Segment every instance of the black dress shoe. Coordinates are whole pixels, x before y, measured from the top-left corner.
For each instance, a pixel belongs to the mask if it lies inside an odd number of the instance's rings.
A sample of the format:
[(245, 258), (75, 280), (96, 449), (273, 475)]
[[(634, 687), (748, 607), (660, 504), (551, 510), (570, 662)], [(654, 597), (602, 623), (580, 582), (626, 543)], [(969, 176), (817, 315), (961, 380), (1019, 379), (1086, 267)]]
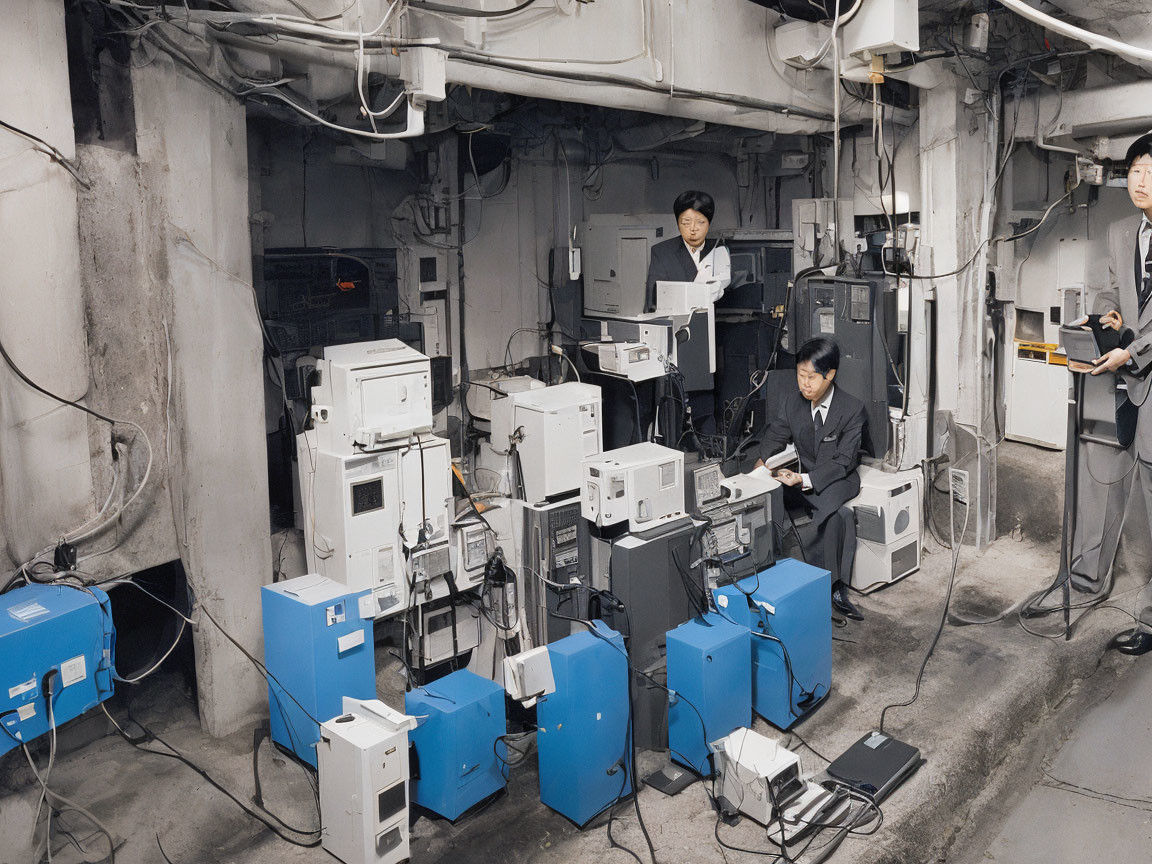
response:
[(1138, 629), (1124, 630), (1115, 636), (1109, 644), (1108, 648), (1113, 649), (1125, 654), (1139, 656), (1152, 651), (1152, 633)]
[(863, 615), (855, 605), (849, 600), (846, 588), (842, 583), (837, 583), (836, 587), (832, 590), (831, 601), (832, 608), (841, 615), (852, 620), (859, 621), (863, 620)]

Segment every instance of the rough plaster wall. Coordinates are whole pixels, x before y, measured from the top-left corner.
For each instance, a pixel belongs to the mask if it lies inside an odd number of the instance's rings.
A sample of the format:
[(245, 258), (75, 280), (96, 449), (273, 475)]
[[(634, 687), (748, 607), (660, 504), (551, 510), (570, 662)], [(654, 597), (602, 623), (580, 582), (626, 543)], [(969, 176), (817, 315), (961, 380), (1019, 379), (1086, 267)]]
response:
[[(179, 558), (169, 484), (167, 403), (169, 399), (168, 355), (172, 313), (165, 259), (150, 257), (145, 200), (135, 155), (106, 147), (81, 145), (78, 154), (94, 188), (79, 195), (81, 264), (92, 375), (91, 404), (115, 417), (133, 420), (142, 427), (153, 445), (153, 462), (148, 485), (100, 547), (110, 551), (84, 563), (84, 570), (101, 578), (141, 570)], [(142, 480), (148, 455), (143, 441), (131, 434), (120, 462), (121, 478), (114, 491), (114, 503), (126, 499)], [(113, 479), (107, 428), (90, 427), (93, 479), (101, 502), (110, 493)]]
[[(954, 466), (969, 470), (973, 512), (968, 531), (980, 548), (995, 537), (995, 448), (991, 394), (991, 342), (985, 325), (983, 297), (985, 257), (981, 254), (962, 275), (935, 280), (937, 312), (936, 368), (937, 372), (936, 411), (950, 411), (955, 422), (949, 449)], [(989, 151), (983, 121), (975, 121), (960, 98), (964, 85), (958, 76), (949, 76), (941, 85), (923, 94), (920, 119), (921, 199), (925, 204), (921, 215), (922, 241), (933, 249), (932, 270), (936, 273), (949, 273), (964, 264), (977, 248), (976, 234)]]
[[(77, 230), (76, 180), (26, 140), (5, 130), (0, 131), (0, 338), (13, 359), (31, 379), (66, 399), (84, 399), (89, 386), (80, 284)], [(0, 568), (18, 565), (82, 523), (92, 511), (93, 496), (85, 415), (54, 402), (21, 384), (5, 365), (0, 368)], [(49, 0), (7, 4), (0, 39), (0, 118), (51, 143), (71, 159), (75, 156), (68, 83), (63, 5)]]
[[(247, 191), (247, 150), (244, 108), (162, 58), (132, 72), (138, 142), (150, 245), (145, 254), (166, 264), (171, 295), (174, 356), (173, 439), (174, 473), (181, 479), (175, 491), (183, 536), (181, 556), (192, 588), (213, 617), (255, 657), (263, 656), (259, 590), (272, 573), (265, 455), (261, 337), (252, 294)], [(265, 711), (264, 685), (254, 667), (206, 620), (197, 630), (195, 639), (201, 721), (210, 735), (228, 735)]]

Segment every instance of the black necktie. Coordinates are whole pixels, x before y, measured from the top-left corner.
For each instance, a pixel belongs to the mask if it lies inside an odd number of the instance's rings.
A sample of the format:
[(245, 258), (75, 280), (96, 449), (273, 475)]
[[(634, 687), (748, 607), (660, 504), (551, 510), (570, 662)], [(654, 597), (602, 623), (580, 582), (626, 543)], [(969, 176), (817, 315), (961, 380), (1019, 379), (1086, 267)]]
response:
[(819, 443), (823, 426), (824, 425), (823, 412), (818, 408), (813, 417), (814, 432), (817, 443)]
[[(1150, 298), (1152, 298), (1152, 277), (1149, 272), (1152, 261), (1152, 238), (1148, 245), (1148, 250), (1145, 255), (1143, 261), (1143, 265), (1138, 285), (1139, 311), (1142, 313)], [(1139, 241), (1138, 239), (1137, 254), (1139, 258)], [(1142, 225), (1141, 234), (1145, 231)]]

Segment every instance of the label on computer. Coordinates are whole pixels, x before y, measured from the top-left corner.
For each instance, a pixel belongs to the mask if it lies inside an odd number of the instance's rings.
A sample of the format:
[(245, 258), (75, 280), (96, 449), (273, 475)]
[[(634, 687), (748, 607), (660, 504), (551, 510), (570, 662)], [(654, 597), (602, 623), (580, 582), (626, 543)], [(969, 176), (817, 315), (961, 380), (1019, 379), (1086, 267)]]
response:
[(14, 699), (23, 694), (36, 689), (37, 681), (34, 677), (29, 680), (13, 686), (8, 691), (9, 699)]
[(37, 617), (48, 614), (49, 610), (36, 601), (29, 601), (9, 608), (8, 614), (17, 620), (25, 623)]

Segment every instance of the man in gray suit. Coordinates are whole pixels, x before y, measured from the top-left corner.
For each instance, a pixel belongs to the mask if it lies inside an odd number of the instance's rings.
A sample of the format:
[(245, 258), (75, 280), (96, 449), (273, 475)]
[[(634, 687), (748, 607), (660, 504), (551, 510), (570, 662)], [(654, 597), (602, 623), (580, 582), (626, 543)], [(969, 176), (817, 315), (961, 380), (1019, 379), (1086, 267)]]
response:
[(773, 475), (786, 487), (784, 499), (791, 523), (779, 526), (795, 533), (807, 562), (832, 572), (832, 607), (847, 617), (859, 620), (863, 617), (846, 595), (854, 561), (856, 535), (854, 518), (844, 505), (860, 493), (860, 479), (857, 471), (868, 418), (862, 402), (833, 383), (841, 354), (835, 341), (821, 336), (807, 340), (797, 351), (797, 388), (782, 398), (776, 417), (771, 420), (761, 439), (762, 461), (780, 451), (790, 442), (795, 443), (801, 471), (781, 470)]
[[(1140, 219), (1116, 227), (1110, 234), (1110, 281), (1119, 299), (1119, 310), (1111, 310), (1102, 321), (1103, 325), (1118, 330), (1126, 326), (1133, 331), (1133, 338), (1126, 348), (1116, 347), (1096, 360), (1092, 375), (1116, 373), (1126, 386), (1128, 398), (1137, 408), (1136, 432), (1126, 460), (1119, 460), (1108, 476), (1092, 481), (1107, 489), (1106, 526), (1104, 548), (1108, 556), (1115, 555), (1115, 541), (1108, 542), (1111, 534), (1118, 538), (1123, 522), (1122, 509), (1118, 519), (1115, 507), (1126, 508), (1132, 481), (1136, 478), (1142, 491), (1152, 524), (1152, 406), (1145, 407), (1152, 378), (1152, 296), (1152, 136), (1148, 134), (1136, 140), (1126, 154), (1128, 191), (1131, 201), (1143, 214)], [(1152, 622), (1152, 598), (1146, 585), (1138, 598), (1137, 611), (1140, 625), (1117, 635), (1110, 646), (1129, 654), (1142, 654), (1152, 650), (1152, 635), (1144, 626), (1145, 617)]]

